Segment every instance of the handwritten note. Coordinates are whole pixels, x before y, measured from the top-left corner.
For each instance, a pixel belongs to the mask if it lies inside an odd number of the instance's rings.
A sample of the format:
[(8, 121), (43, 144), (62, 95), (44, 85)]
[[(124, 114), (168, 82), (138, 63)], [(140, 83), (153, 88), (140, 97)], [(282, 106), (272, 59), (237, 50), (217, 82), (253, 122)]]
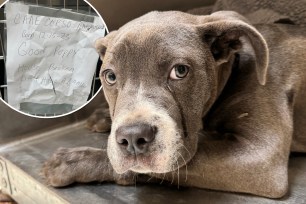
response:
[[(41, 107), (47, 107), (46, 110), (39, 110), (39, 112), (46, 112), (52, 115), (52, 105), (69, 105), (72, 111), (85, 104), (90, 93), (91, 85), (98, 59), (98, 55), (94, 48), (94, 43), (96, 39), (105, 36), (105, 27), (99, 17), (92, 17), (93, 22), (71, 20), (66, 18), (59, 18), (51, 16), (36, 15), (30, 12), (31, 10), (30, 6), (19, 3), (6, 3), (7, 33), (7, 59), (6, 66), (8, 89), (8, 103), (17, 109), (27, 112), (34, 111), (30, 104), (34, 104), (46, 105)], [(56, 16), (58, 10), (54, 9), (54, 16)], [(40, 9), (40, 7), (35, 7), (34, 11)], [(22, 110), (23, 106), (30, 110)], [(26, 106), (21, 104), (27, 104)]]

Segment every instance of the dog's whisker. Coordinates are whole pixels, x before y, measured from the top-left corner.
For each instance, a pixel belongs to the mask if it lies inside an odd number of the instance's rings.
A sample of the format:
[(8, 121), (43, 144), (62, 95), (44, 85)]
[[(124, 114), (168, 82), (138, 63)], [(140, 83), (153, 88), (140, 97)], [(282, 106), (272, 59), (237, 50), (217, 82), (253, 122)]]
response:
[[(152, 176), (146, 181), (148, 182), (153, 178), (155, 173), (152, 173)], [(149, 164), (150, 168), (152, 168), (153, 158), (151, 158), (150, 165)]]
[(179, 129), (177, 130), (183, 133), (193, 134), (197, 134), (195, 135), (199, 136), (203, 137), (205, 135), (203, 131), (198, 132), (194, 132), (188, 131), (181, 129)]
[(177, 165), (177, 172), (178, 170), (177, 177), (178, 180), (177, 183), (178, 186), (177, 186), (179, 190), (179, 176), (180, 178), (179, 171), (179, 166), (178, 159), (176, 159)]
[(148, 182), (154, 177), (154, 173), (153, 172), (152, 175), (151, 174), (149, 180), (148, 178), (146, 182)]
[(152, 168), (153, 158), (151, 158), (150, 164), (150, 168)]
[(171, 186), (173, 184), (174, 180), (174, 171), (172, 171), (172, 177)]
[(169, 112), (172, 107), (173, 109), (174, 105), (172, 105), (167, 109), (164, 111)]
[(136, 173), (133, 173), (133, 180), (135, 183), (136, 185)]
[(162, 184), (165, 178), (166, 174), (165, 172), (162, 180), (160, 183), (161, 184)]
[(178, 151), (179, 156), (180, 155), (183, 160), (184, 161), (186, 170), (185, 175), (185, 182), (187, 182), (188, 170), (186, 161), (182, 155), (182, 153), (181, 155)]
[(111, 177), (111, 174), (114, 178), (114, 176), (111, 172), (111, 168), (108, 168), (108, 173)]
[(134, 174), (135, 180), (135, 189), (137, 186), (137, 182), (138, 174), (136, 173)]
[(184, 148), (189, 155), (190, 160), (192, 157), (190, 152), (185, 145), (181, 143), (180, 145)]

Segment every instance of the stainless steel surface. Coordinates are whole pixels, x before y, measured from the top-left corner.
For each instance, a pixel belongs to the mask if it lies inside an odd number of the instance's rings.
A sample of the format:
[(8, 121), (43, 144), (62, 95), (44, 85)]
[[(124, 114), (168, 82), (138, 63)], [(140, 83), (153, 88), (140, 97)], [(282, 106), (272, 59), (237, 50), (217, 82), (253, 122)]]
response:
[[(41, 196), (47, 199), (52, 194), (61, 199), (66, 200), (71, 203), (166, 203), (268, 203), (291, 203), (293, 204), (306, 203), (306, 155), (301, 155), (291, 158), (289, 171), (290, 179), (290, 193), (281, 200), (275, 200), (248, 195), (213, 191), (194, 188), (180, 188), (167, 186), (163, 185), (141, 184), (125, 187), (107, 183), (78, 184), (63, 188), (58, 189), (47, 187), (39, 173), (43, 162), (59, 147), (66, 147), (89, 146), (103, 148), (106, 146), (107, 134), (92, 133), (86, 130), (81, 123), (73, 124), (59, 129), (41, 133), (42, 134), (32, 136), (24, 140), (9, 144), (0, 147), (0, 154), (4, 159), (9, 161), (13, 164), (10, 168), (14, 169), (14, 174), (20, 174), (20, 177), (11, 182), (12, 189), (27, 188), (28, 192), (27, 196), (34, 201), (39, 200), (35, 203), (42, 203)], [(13, 190), (11, 194), (18, 202), (23, 201), (23, 196), (15, 196)], [(32, 181), (36, 185), (24, 185), (23, 181), (28, 184)], [(37, 196), (37, 188), (39, 188), (41, 194)], [(8, 173), (11, 179), (10, 173), (11, 169)], [(48, 203), (47, 200), (43, 203)]]
[[(7, 174), (10, 177), (4, 178), (3, 176), (2, 180), (3, 192), (11, 195), (14, 199), (20, 203), (30, 203), (28, 204), (35, 203), (56, 204), (69, 203), (51, 191), (46, 187), (40, 184), (34, 179), (32, 178), (9, 161), (4, 159), (0, 157), (0, 163), (5, 165), (7, 170)], [(0, 176), (1, 178), (1, 173)]]

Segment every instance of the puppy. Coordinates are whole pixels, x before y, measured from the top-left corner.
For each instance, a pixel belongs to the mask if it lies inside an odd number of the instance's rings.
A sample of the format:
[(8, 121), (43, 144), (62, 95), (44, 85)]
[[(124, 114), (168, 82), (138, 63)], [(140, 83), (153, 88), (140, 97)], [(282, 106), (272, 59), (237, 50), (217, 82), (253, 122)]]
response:
[[(305, 29), (287, 25), (260, 25), (254, 28), (241, 16), (234, 12), (217, 12), (207, 16), (196, 16), (180, 12), (152, 12), (130, 22), (95, 43), (103, 63), (100, 75), (112, 122), (111, 130), (108, 140), (107, 150), (86, 147), (74, 148), (61, 148), (45, 163), (43, 171), (48, 183), (55, 187), (68, 185), (74, 182), (110, 181), (125, 185), (134, 184), (134, 175), (138, 174), (139, 182), (146, 181), (146, 175), (159, 179), (168, 180), (179, 185), (227, 191), (248, 193), (273, 198), (282, 197), (288, 190), (288, 159), (290, 151), (306, 151), (306, 49)], [(98, 117), (92, 121), (99, 121)]]

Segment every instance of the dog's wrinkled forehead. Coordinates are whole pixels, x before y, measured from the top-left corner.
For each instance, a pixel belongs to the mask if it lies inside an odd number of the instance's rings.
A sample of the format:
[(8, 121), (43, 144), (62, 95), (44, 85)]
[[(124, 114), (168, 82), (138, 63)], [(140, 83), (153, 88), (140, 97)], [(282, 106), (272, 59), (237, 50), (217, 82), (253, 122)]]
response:
[[(157, 60), (164, 61), (175, 57), (177, 58), (186, 56), (191, 50), (197, 48), (192, 42), (196, 40), (196, 35), (186, 28), (182, 27), (181, 28), (175, 27), (162, 27), (153, 25), (149, 27), (147, 26), (137, 28), (139, 29), (131, 30), (121, 35), (119, 33), (118, 36), (120, 37), (119, 41), (115, 42), (109, 50), (112, 53), (114, 53), (115, 60), (119, 60), (129, 62), (133, 62), (132, 58), (135, 57), (139, 59), (134, 62), (139, 62), (142, 56), (151, 56), (143, 59), (145, 62), (149, 63), (148, 59), (149, 60)], [(180, 30), (180, 33), (176, 32), (176, 30)]]
[(123, 33), (118, 33), (117, 38), (118, 39), (114, 39), (113, 45), (107, 50), (114, 55), (115, 59), (120, 60), (126, 60), (127, 57), (129, 57), (128, 61), (132, 61), (131, 58), (133, 56), (150, 56), (149, 60), (150, 59), (154, 59), (160, 57), (167, 59), (174, 57), (181, 57), (185, 56), (191, 48), (196, 48), (191, 41), (195, 41), (196, 37), (195, 33), (191, 32), (189, 28), (183, 27), (165, 26), (163, 27), (159, 25), (149, 25), (141, 26), (136, 29), (131, 29)]
[(128, 57), (130, 63), (132, 55), (139, 56), (149, 56), (153, 60), (161, 56), (166, 59), (173, 57), (185, 56), (190, 50), (187, 48), (194, 49), (198, 46), (192, 43), (198, 38), (197, 32), (195, 28), (191, 26), (195, 21), (192, 21), (193, 18), (195, 20), (194, 16), (183, 17), (180, 15), (172, 15), (156, 12), (152, 12), (128, 23), (119, 29), (109, 46), (107, 52), (114, 54), (114, 58), (117, 60), (124, 60)]

